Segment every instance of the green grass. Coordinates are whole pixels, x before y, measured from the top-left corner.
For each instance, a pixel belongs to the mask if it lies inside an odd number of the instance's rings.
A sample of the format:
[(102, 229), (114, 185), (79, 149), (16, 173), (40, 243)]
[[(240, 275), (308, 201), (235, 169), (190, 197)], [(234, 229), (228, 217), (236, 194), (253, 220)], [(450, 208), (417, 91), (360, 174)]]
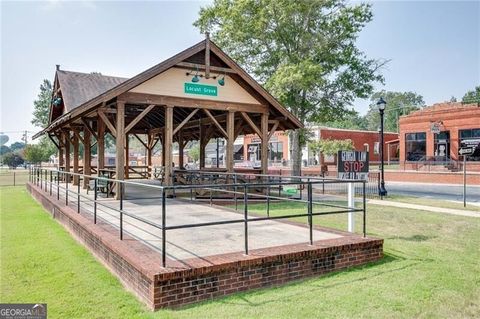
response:
[[(136, 300), (134, 296), (124, 290), (118, 281), (28, 196), (23, 188), (2, 187), (0, 191), (1, 209), (1, 302), (48, 302), (49, 318), (332, 318), (409, 318), (416, 317), (439, 318), (460, 318), (477, 317), (480, 312), (480, 219), (369, 205), (368, 218), (369, 233), (385, 238), (385, 258), (378, 263), (286, 285), (282, 287), (247, 292), (175, 310), (162, 310), (154, 313), (150, 312)], [(345, 216), (315, 217), (315, 222), (325, 225), (345, 227)], [(282, 204), (272, 207), (272, 214), (281, 214), (294, 209), (305, 211), (302, 205), (294, 204), (292, 208)], [(263, 210), (262, 205), (253, 205), (249, 208), (260, 214)]]
[(465, 208), (462, 203), (455, 202), (430, 198), (424, 198), (407, 196), (395, 195), (389, 195), (385, 200), (405, 203), (423, 205), (436, 207), (449, 208), (463, 210), (480, 211), (480, 206), (468, 204), (468, 196), (467, 199), (467, 204)]

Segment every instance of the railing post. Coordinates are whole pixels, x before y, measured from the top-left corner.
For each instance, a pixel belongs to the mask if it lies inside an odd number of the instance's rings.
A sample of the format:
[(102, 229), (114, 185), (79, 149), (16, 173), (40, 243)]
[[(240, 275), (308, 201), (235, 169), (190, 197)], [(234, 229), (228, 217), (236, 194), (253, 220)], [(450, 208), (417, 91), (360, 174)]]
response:
[(166, 268), (166, 228), (165, 230), (166, 224), (166, 200), (165, 189), (162, 189), (162, 266)]
[(349, 209), (348, 216), (348, 231), (350, 232), (354, 232), (355, 228), (355, 217), (354, 213), (355, 205), (354, 197), (355, 195), (355, 186), (353, 182), (349, 182), (348, 185), (348, 205)]
[(16, 186), (16, 174), (15, 173), (17, 172), (13, 172), (13, 186)]
[(61, 172), (57, 171), (57, 200), (61, 199), (60, 198), (59, 187), (60, 189), (59, 185), (60, 181), (60, 173)]
[(366, 188), (366, 184), (364, 180), (363, 182), (363, 237), (366, 237), (366, 196), (365, 192)]
[(65, 203), (67, 207), (68, 205), (68, 184), (67, 179), (68, 177), (64, 175), (67, 173), (63, 173), (62, 179), (65, 180), (65, 192), (66, 190), (65, 199)]
[(248, 255), (249, 251), (248, 250), (248, 202), (247, 185), (245, 185), (244, 188), (244, 237), (245, 251), (245, 255)]
[(53, 176), (53, 172), (54, 171), (50, 170), (50, 185), (49, 189), (50, 193), (50, 196), (52, 196), (52, 188)]
[(270, 177), (266, 178), (268, 179), (267, 192), (267, 217), (270, 217), (270, 212), (269, 214), (270, 208), (270, 184), (271, 180), (270, 182)]
[(39, 185), (42, 191), (43, 187), (43, 182), (42, 180), (43, 176), (43, 172), (41, 170), (40, 168), (38, 173), (39, 179)]
[(48, 179), (48, 172), (45, 168), (45, 191), (47, 191)]
[[(235, 186), (234, 189), (234, 194), (235, 208), (236, 212), (238, 210), (238, 206), (237, 193), (237, 186)], [(237, 174), (235, 174), (234, 177), (234, 184), (237, 185)]]
[(123, 195), (124, 191), (123, 189), (124, 187), (123, 183), (119, 183), (120, 199), (120, 240), (123, 240)]
[(77, 189), (77, 213), (80, 213), (80, 179), (78, 180)]
[[(94, 181), (94, 224), (96, 224), (97, 220), (97, 178), (95, 178)], [(79, 183), (80, 185), (80, 180)]]
[(312, 214), (313, 206), (313, 198), (312, 183), (309, 181), (307, 185), (307, 197), (308, 205), (307, 203), (308, 208), (308, 212), (309, 234), (310, 245), (313, 245), (313, 218)]

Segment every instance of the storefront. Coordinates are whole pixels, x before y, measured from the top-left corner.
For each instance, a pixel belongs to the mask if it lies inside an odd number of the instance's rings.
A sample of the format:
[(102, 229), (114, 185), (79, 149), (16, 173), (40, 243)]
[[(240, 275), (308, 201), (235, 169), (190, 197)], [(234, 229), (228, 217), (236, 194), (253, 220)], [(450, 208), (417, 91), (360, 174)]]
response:
[(435, 162), (440, 165), (451, 166), (455, 166), (455, 162), (461, 159), (458, 155), (459, 148), (466, 145), (473, 145), (474, 150), (473, 154), (469, 155), (466, 160), (469, 164), (470, 169), (476, 170), (480, 170), (480, 107), (476, 104), (448, 103), (440, 103), (401, 117), (399, 122), (400, 130), (400, 157), (401, 165), (408, 169), (418, 167), (418, 163), (430, 163)]

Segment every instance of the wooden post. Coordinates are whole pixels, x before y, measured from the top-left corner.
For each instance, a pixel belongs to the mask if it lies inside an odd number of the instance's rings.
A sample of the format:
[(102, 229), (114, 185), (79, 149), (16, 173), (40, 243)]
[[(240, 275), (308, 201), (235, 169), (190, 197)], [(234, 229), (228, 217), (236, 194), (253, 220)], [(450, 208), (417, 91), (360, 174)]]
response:
[(234, 153), (235, 127), (234, 118), (235, 120), (235, 115), (234, 111), (229, 111), (227, 117), (227, 121), (226, 126), (228, 138), (227, 137), (226, 159), (226, 168), (229, 173), (233, 173), (234, 169)]
[(97, 144), (97, 174), (99, 174), (99, 170), (104, 168), (105, 166), (105, 124), (100, 116), (97, 119), (97, 133), (98, 137)]
[[(65, 154), (65, 172), (70, 172), (70, 143), (69, 134), (71, 134), (67, 131), (65, 131), (63, 137), (64, 135)], [(71, 178), (67, 175), (66, 174), (66, 178), (68, 182), (70, 182)]]
[(205, 168), (205, 143), (206, 145), (205, 138), (205, 129), (200, 120), (199, 133), (199, 167), (200, 169)]
[(165, 131), (164, 140), (165, 150), (164, 148), (165, 156), (165, 185), (172, 185), (172, 154), (173, 132), (173, 105), (166, 105), (165, 110)]
[(165, 169), (165, 143), (164, 145), (165, 139), (165, 129), (164, 129), (162, 134), (161, 135), (162, 154), (162, 165)]
[(148, 177), (151, 178), (152, 178), (152, 157), (153, 145), (153, 141), (152, 134), (148, 133), (147, 136), (147, 157), (146, 161)]
[(64, 143), (63, 132), (61, 132), (59, 138), (58, 158), (58, 168), (60, 171), (60, 167), (64, 166)]
[[(85, 127), (84, 126), (83, 135), (84, 142), (83, 161), (83, 174), (86, 175), (91, 175), (91, 134), (89, 130)], [(89, 179), (85, 177), (83, 179), (83, 187), (84, 189), (88, 189), (89, 183)]]
[(125, 133), (125, 179), (128, 179), (129, 177), (129, 134), (127, 133)]
[(268, 135), (268, 114), (262, 114), (261, 117), (261, 131), (262, 135), (261, 137), (262, 141), (261, 148), (261, 166), (262, 174), (267, 174), (268, 172), (268, 148), (269, 144)]
[[(119, 180), (124, 180), (124, 169), (125, 159), (124, 157), (125, 153), (124, 149), (125, 141), (125, 103), (122, 101), (117, 101), (116, 126), (116, 173), (115, 178)], [(120, 199), (120, 187), (117, 183), (115, 195), (116, 199)]]
[[(78, 174), (79, 172), (79, 140), (77, 134), (74, 134), (73, 137), (73, 172)], [(73, 179), (73, 185), (78, 185), (79, 181), (79, 176), (74, 176)]]
[(179, 157), (179, 168), (182, 169), (184, 168), (184, 145), (183, 132), (181, 129), (178, 133), (178, 137)]

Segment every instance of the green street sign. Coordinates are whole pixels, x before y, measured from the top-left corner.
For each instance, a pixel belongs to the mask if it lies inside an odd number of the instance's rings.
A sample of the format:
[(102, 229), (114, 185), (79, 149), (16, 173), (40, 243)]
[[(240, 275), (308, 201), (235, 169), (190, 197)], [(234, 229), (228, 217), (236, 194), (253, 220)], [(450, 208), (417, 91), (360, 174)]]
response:
[(204, 95), (213, 96), (217, 96), (218, 92), (217, 91), (217, 87), (215, 86), (207, 85), (192, 83), (184, 83), (184, 93), (189, 94)]

